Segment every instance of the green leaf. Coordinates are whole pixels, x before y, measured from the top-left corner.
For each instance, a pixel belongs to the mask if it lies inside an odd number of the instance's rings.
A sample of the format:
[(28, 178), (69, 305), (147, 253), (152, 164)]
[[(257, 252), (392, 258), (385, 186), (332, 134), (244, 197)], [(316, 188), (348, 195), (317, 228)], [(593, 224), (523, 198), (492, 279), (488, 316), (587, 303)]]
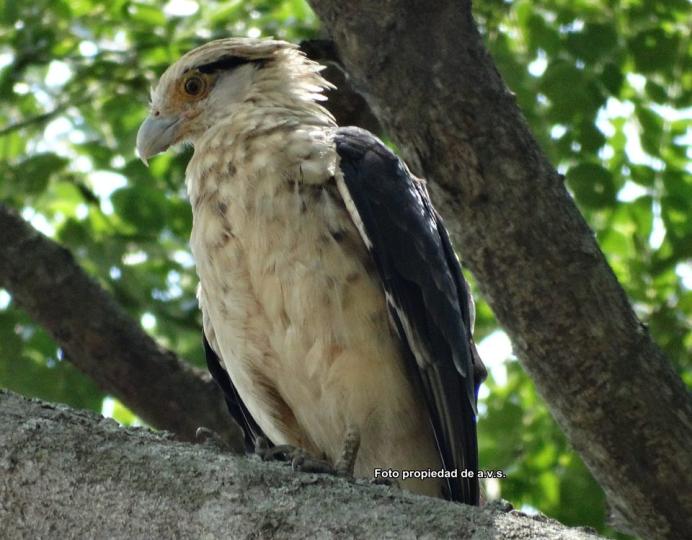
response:
[(637, 106), (634, 112), (641, 127), (640, 137), (642, 146), (645, 151), (651, 155), (658, 156), (661, 149), (661, 143), (663, 132), (663, 123), (661, 117), (651, 109), (644, 106)]
[(603, 67), (600, 73), (599, 79), (606, 89), (614, 96), (619, 96), (624, 80), (624, 76), (620, 67), (616, 64), (608, 61)]
[(654, 101), (658, 103), (665, 103), (669, 100), (668, 91), (664, 87), (650, 79), (648, 79), (645, 85), (645, 89), (646, 95)]
[(576, 64), (561, 59), (553, 61), (549, 64), (539, 84), (539, 88), (549, 99), (553, 106), (551, 110), (555, 120), (559, 122), (568, 121), (572, 122), (592, 118), (603, 103), (605, 99), (600, 89), (591, 76), (585, 70), (577, 68)]
[(629, 167), (631, 174), (631, 178), (640, 185), (648, 187), (652, 187), (655, 179), (656, 171), (650, 167), (646, 165), (642, 165), (630, 164)]
[(587, 22), (581, 31), (568, 34), (566, 41), (566, 46), (568, 50), (578, 57), (590, 62), (594, 62), (601, 58), (611, 58), (613, 49), (617, 46), (618, 40), (618, 34), (612, 23), (595, 23)]
[(559, 33), (555, 30), (554, 26), (547, 24), (543, 16), (534, 12), (528, 19), (526, 26), (526, 31), (528, 35), (529, 44), (533, 52), (535, 52), (540, 49), (545, 51), (550, 54), (555, 53), (561, 46)]
[(14, 0), (3, 0), (0, 4), (0, 22), (8, 26), (12, 25), (18, 20), (19, 16), (19, 3)]
[(160, 7), (153, 6), (139, 2), (130, 2), (127, 10), (133, 20), (151, 27), (162, 26), (166, 24), (166, 19)]
[(111, 200), (119, 217), (128, 222), (138, 230), (148, 234), (157, 233), (162, 230), (166, 222), (166, 201), (164, 196), (156, 190), (143, 186), (135, 188), (128, 187), (117, 190), (111, 195)]
[(598, 150), (605, 144), (606, 140), (605, 136), (603, 134), (593, 122), (584, 121), (579, 125), (577, 133), (577, 140), (581, 145), (583, 152), (595, 153)]
[(91, 140), (93, 141), (88, 141), (77, 146), (77, 149), (81, 152), (90, 157), (94, 164), (94, 169), (106, 169), (110, 167), (111, 160), (113, 159), (113, 150), (97, 140)]
[(635, 35), (629, 42), (629, 46), (635, 61), (635, 65), (637, 70), (643, 73), (659, 72), (672, 74), (672, 71), (675, 65), (680, 44), (680, 36), (672, 33), (668, 34), (664, 29), (659, 27), (645, 30)]
[(625, 208), (629, 215), (630, 220), (634, 225), (634, 230), (636, 234), (645, 239), (648, 239), (652, 231), (653, 223), (653, 213), (652, 209), (653, 205), (653, 198), (650, 196), (643, 196), (628, 204)]
[(567, 177), (568, 185), (573, 191), (578, 201), (586, 206), (594, 208), (602, 208), (614, 203), (616, 194), (615, 184), (612, 173), (607, 169), (596, 163), (582, 163), (568, 170)]
[(35, 154), (22, 162), (14, 168), (13, 181), (14, 185), (13, 189), (20, 192), (25, 195), (37, 194), (43, 192), (47, 186), (50, 179), (53, 175), (61, 171), (67, 164), (67, 160), (53, 153), (46, 153), (42, 154)]

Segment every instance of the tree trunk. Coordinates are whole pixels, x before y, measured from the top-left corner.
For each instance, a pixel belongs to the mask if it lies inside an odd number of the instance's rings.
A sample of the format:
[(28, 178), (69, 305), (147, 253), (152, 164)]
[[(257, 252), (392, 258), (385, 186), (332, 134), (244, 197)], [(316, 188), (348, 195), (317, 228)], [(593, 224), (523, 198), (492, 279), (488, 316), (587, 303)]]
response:
[(366, 481), (351, 482), (337, 477), (292, 472), (288, 466), (223, 453), (213, 446), (182, 443), (144, 429), (126, 429), (91, 412), (80, 412), (0, 391), (0, 514), (0, 526), (3, 538), (158, 538), (435, 538), (592, 539), (598, 537), (578, 529), (569, 529), (543, 516), (529, 517), (498, 504), (484, 509), (403, 493), (384, 486), (369, 486)]
[(355, 86), (361, 88), (384, 127), (398, 145), (413, 171), (428, 178), (434, 200), (446, 218), (465, 263), (469, 266), (501, 324), (509, 333), (517, 354), (564, 431), (604, 489), (612, 505), (644, 538), (684, 538), (692, 529), (692, 401), (678, 376), (637, 317), (562, 181), (537, 144), (489, 56), (472, 19), (469, 1), (357, 0), (353, 1), (309, 0), (336, 43), (338, 52)]

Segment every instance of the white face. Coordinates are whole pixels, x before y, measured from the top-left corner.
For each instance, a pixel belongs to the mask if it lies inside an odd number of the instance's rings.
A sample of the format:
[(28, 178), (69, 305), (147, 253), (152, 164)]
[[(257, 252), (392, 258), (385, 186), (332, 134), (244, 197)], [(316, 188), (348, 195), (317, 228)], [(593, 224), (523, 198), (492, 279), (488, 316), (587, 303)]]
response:
[(194, 143), (206, 131), (233, 112), (239, 104), (250, 100), (255, 104), (284, 105), (288, 102), (301, 104), (313, 112), (328, 115), (323, 109), (310, 108), (315, 102), (325, 99), (321, 92), (331, 86), (318, 73), (323, 67), (305, 58), (294, 45), (286, 42), (268, 39), (230, 38), (211, 42), (191, 51), (166, 70), (151, 95), (151, 112), (140, 128), (137, 138), (137, 153), (143, 161), (180, 142)]
[(258, 62), (222, 59), (196, 67), (186, 68), (182, 65), (175, 64), (165, 72), (156, 88), (152, 91), (151, 111), (149, 116), (141, 126), (137, 138), (137, 150), (140, 158), (145, 161), (149, 158), (180, 142), (190, 142), (194, 144), (195, 140), (220, 119), (232, 112), (234, 105), (245, 100), (249, 94), (259, 67)]

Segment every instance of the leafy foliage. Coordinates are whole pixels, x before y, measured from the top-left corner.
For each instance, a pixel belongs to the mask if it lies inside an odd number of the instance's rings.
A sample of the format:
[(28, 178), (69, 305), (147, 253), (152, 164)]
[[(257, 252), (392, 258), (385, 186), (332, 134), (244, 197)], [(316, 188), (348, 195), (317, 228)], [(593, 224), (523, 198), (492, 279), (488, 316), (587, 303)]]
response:
[[(192, 219), (184, 194), (184, 171), (188, 152), (158, 156), (147, 170), (133, 155), (136, 131), (146, 112), (147, 91), (166, 66), (195, 45), (213, 38), (231, 35), (271, 35), (295, 41), (316, 35), (319, 24), (304, 0), (148, 1), (38, 0), (32, 3), (0, 0), (0, 182), (0, 198), (21, 210), (34, 225), (71, 249), (79, 261), (114, 297), (160, 341), (194, 363), (201, 364), (198, 311), (194, 297), (195, 277), (186, 243)], [(692, 71), (690, 64), (690, 5), (684, 0), (626, 0), (493, 0), (477, 4), (476, 14), (494, 58), (546, 152), (565, 175), (567, 183), (640, 316), (688, 384), (692, 383), (689, 353), (692, 344), (691, 325), (692, 184), (689, 159)], [(606, 532), (604, 495), (570, 448), (515, 359), (493, 369), (480, 428), (481, 460), (486, 469), (505, 469), (509, 478), (488, 486), (489, 491), (572, 524), (590, 524)], [(25, 316), (5, 291), (0, 291), (0, 384), (30, 395), (100, 410), (105, 396), (87, 379), (75, 371), (44, 332)], [(478, 308), (477, 339), (498, 331), (487, 305)], [(111, 413), (125, 423), (134, 420), (128, 410), (109, 400)]]

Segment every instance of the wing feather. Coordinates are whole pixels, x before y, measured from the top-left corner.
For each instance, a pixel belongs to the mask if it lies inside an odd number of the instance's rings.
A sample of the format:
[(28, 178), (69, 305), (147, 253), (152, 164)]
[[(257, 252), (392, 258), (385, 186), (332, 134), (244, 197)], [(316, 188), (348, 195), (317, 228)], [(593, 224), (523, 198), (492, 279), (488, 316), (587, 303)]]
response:
[(478, 505), (479, 489), (477, 477), (476, 404), (477, 391), (484, 369), (471, 339), (472, 305), (467, 286), (441, 219), (432, 206), (423, 182), (415, 178), (401, 161), (373, 135), (359, 128), (341, 128), (336, 131), (335, 140), (342, 176), (337, 176), (337, 184), (346, 206), (377, 266), (389, 307), (391, 319), (405, 347), (409, 374), (424, 396), (444, 468), (473, 471), (475, 477), (450, 479), (447, 494), (450, 499)]
[(204, 334), (203, 339), (206, 360), (208, 369), (212, 377), (223, 392), (229, 412), (233, 418), (243, 430), (245, 447), (247, 452), (253, 452), (255, 448), (255, 443), (258, 437), (262, 437), (269, 442), (267, 438), (248, 410), (245, 404), (240, 397), (228, 373), (225, 369), (217, 353), (212, 346), (209, 339)]

